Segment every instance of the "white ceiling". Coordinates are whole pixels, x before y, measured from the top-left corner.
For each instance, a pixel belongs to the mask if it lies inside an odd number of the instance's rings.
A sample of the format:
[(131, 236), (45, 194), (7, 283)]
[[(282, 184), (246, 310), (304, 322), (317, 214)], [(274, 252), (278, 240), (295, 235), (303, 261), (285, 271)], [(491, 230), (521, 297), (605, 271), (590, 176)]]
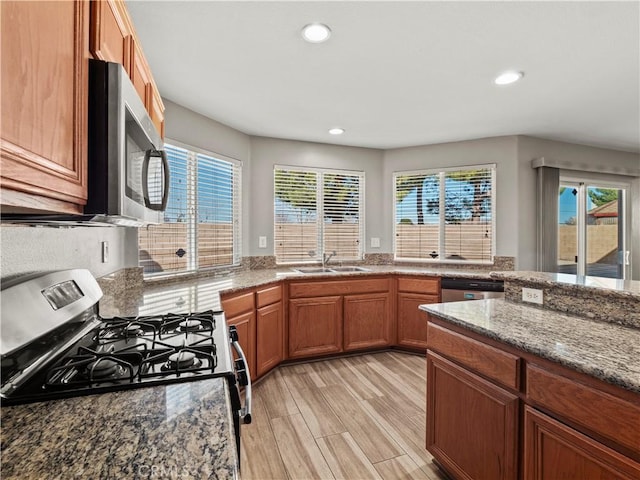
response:
[[(129, 8), (162, 97), (251, 135), (387, 149), (503, 135), (521, 134), (630, 151), (640, 152), (640, 2), (530, 2), (320, 1), (302, 2), (264, 1), (191, 2), (183, 1), (127, 1)], [(323, 22), (332, 28), (332, 37), (324, 44), (308, 44), (301, 39), (300, 29), (309, 22)], [(492, 79), (506, 68), (525, 71), (525, 78), (515, 85), (496, 87)], [(335, 125), (347, 129), (340, 138), (326, 132)]]

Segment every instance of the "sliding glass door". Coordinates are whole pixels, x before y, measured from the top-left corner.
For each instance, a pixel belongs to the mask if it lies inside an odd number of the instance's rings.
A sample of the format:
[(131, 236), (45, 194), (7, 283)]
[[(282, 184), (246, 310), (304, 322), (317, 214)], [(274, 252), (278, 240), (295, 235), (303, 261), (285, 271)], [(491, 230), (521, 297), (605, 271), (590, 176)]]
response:
[(573, 181), (561, 178), (558, 202), (558, 272), (613, 278), (629, 278), (629, 256), (627, 244), (627, 233), (630, 227), (626, 204), (628, 197), (628, 185), (599, 182), (589, 182)]

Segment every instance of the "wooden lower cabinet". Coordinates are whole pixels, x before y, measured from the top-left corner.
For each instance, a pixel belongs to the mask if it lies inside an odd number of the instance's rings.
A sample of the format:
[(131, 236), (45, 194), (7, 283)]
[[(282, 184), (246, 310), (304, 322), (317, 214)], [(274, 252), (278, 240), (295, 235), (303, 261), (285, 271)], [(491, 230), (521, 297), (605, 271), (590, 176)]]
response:
[[(255, 330), (255, 313), (251, 311), (231, 318), (227, 318), (227, 325), (236, 327), (238, 335), (238, 340), (247, 360), (249, 370), (252, 379), (254, 379), (256, 370), (255, 355)], [(237, 357), (234, 352), (234, 358)]]
[(326, 297), (299, 298), (289, 299), (289, 327), (288, 358), (308, 357), (341, 352), (342, 348), (343, 325), (342, 306), (342, 296), (324, 296)]
[(429, 294), (407, 293), (400, 292), (397, 296), (398, 300), (397, 309), (397, 345), (413, 349), (426, 350), (427, 346), (427, 327), (426, 314), (418, 308), (421, 304), (437, 303), (439, 299), (438, 295)]
[(284, 329), (283, 306), (281, 300), (276, 303), (256, 309), (256, 378), (261, 376), (276, 366), (284, 360)]
[(481, 479), (504, 480), (517, 478), (518, 430), (519, 400), (517, 396), (505, 390), (434, 353), (430, 349), (427, 353), (427, 424), (426, 447), (440, 464), (457, 479)]
[(544, 414), (526, 405), (524, 413), (524, 480), (544, 480), (567, 479), (585, 480), (594, 479), (620, 480), (640, 479), (640, 464), (630, 459)]
[(347, 351), (387, 346), (391, 344), (391, 302), (390, 293), (378, 293), (344, 296), (344, 350)]

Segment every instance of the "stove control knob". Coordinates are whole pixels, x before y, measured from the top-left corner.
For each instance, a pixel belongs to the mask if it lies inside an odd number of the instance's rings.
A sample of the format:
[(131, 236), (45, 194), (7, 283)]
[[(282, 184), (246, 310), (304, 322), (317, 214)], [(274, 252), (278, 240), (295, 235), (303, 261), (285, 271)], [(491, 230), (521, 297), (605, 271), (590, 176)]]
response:
[(235, 361), (236, 376), (237, 374), (238, 383), (242, 386), (246, 386), (248, 383), (248, 379), (246, 370), (244, 362), (240, 359), (239, 359)]
[(237, 331), (236, 326), (230, 326), (229, 328), (229, 332), (230, 338), (232, 342), (237, 342), (238, 340), (238, 335)]

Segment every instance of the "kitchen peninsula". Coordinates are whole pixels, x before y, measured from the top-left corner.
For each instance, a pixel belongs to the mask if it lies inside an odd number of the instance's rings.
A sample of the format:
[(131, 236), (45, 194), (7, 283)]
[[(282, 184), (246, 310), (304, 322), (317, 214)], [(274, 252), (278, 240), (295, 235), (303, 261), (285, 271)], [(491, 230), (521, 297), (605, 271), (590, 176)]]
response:
[[(640, 282), (533, 272), (492, 273), (505, 282), (506, 299), (420, 306), (428, 315), (427, 388), (427, 447), (439, 464), (455, 478), (639, 478), (640, 471)], [(530, 306), (522, 302), (522, 287), (542, 290), (543, 306)]]

